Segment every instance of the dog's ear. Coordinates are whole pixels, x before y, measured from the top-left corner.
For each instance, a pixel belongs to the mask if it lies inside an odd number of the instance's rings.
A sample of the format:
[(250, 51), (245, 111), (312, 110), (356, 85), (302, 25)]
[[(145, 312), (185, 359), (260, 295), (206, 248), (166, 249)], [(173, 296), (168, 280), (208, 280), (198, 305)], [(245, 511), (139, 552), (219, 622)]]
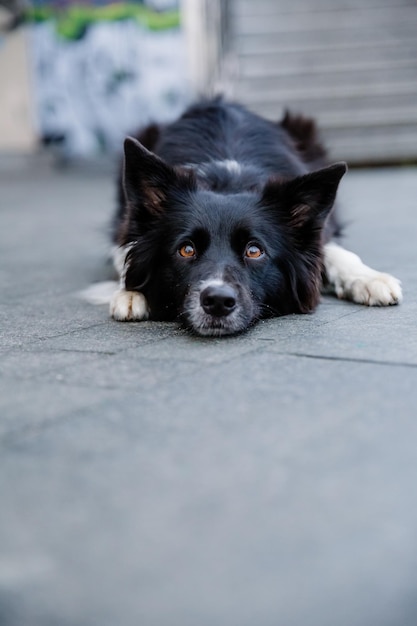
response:
[(194, 180), (190, 173), (177, 171), (153, 153), (148, 150), (136, 139), (129, 137), (124, 141), (124, 149), (125, 155), (123, 177), (123, 187), (127, 203), (133, 208), (141, 211), (145, 211), (149, 216), (158, 217), (164, 212), (167, 198), (170, 192), (185, 190), (190, 190), (194, 188)]
[(310, 224), (317, 226), (322, 225), (333, 206), (339, 182), (347, 170), (347, 164), (341, 162), (287, 181), (270, 179), (264, 188), (262, 200), (267, 204), (279, 207), (281, 215), (289, 225), (295, 228), (300, 228)]

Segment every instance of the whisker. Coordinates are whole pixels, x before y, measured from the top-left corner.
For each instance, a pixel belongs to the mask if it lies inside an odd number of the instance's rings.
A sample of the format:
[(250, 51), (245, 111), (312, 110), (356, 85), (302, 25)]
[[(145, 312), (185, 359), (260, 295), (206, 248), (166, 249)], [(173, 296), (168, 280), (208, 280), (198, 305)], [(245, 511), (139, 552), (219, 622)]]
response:
[(260, 303), (258, 306), (261, 313), (265, 313), (266, 312), (271, 315), (274, 316), (280, 316), (281, 312), (276, 308), (264, 303)]

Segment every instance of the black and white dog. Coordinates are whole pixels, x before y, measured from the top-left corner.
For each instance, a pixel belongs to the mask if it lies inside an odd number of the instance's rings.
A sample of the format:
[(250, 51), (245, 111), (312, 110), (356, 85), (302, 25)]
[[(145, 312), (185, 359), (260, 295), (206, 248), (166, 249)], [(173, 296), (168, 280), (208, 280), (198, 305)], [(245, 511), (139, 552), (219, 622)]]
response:
[(318, 138), (313, 120), (287, 113), (280, 123), (272, 123), (239, 106), (218, 98), (191, 106), (175, 123), (164, 126), (151, 125), (135, 138), (126, 138), (124, 166), (120, 180), (118, 211), (114, 223), (114, 261), (120, 277), (120, 288), (112, 297), (110, 308), (113, 318), (120, 321), (161, 320), (179, 320), (197, 334), (209, 336), (229, 335), (245, 330), (260, 317), (312, 312), (319, 302), (321, 286), (327, 286), (339, 297), (367, 305), (385, 306), (401, 302), (401, 289), (398, 279), (369, 268), (358, 257), (332, 241), (340, 232), (333, 206), (339, 182), (346, 171), (344, 162), (325, 166), (325, 151)]

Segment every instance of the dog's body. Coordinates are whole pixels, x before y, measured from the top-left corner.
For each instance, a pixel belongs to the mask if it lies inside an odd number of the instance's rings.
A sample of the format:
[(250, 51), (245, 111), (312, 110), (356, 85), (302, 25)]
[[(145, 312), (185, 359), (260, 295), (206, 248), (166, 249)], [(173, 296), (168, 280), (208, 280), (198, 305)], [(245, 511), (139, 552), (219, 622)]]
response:
[(331, 241), (340, 232), (333, 207), (338, 185), (347, 168), (342, 162), (325, 168), (325, 151), (317, 140), (315, 125), (311, 120), (286, 114), (282, 122), (275, 124), (258, 117), (240, 106), (215, 99), (191, 107), (178, 121), (164, 127), (150, 126), (135, 139), (125, 141), (125, 162), (119, 186), (119, 205), (114, 224), (115, 264), (120, 276), (120, 289), (112, 299), (111, 314), (120, 321), (150, 319), (165, 320), (179, 319), (187, 326), (200, 335), (225, 335), (242, 331), (260, 317), (311, 312), (318, 304), (323, 281), (340, 297), (371, 305), (389, 305), (401, 301), (401, 290), (397, 279), (366, 267), (359, 258)]

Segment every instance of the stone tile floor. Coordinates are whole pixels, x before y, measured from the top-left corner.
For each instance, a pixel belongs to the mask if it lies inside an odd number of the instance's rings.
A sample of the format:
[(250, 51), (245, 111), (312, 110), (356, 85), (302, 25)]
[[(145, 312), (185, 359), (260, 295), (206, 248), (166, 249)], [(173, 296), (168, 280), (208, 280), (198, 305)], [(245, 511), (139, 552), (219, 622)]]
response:
[(114, 197), (111, 175), (86, 168), (55, 170), (42, 160), (11, 159), (0, 157), (0, 625), (5, 626), (398, 626), (414, 626), (417, 622), (417, 331), (417, 170), (412, 168), (351, 171), (342, 183), (341, 200), (347, 225), (345, 243), (371, 265), (403, 279), (404, 304), (389, 309), (369, 309), (325, 297), (316, 314), (263, 321), (247, 334), (230, 339), (198, 339), (167, 323), (120, 324), (109, 320), (106, 307), (93, 307), (76, 297), (78, 291), (106, 274), (107, 227)]

